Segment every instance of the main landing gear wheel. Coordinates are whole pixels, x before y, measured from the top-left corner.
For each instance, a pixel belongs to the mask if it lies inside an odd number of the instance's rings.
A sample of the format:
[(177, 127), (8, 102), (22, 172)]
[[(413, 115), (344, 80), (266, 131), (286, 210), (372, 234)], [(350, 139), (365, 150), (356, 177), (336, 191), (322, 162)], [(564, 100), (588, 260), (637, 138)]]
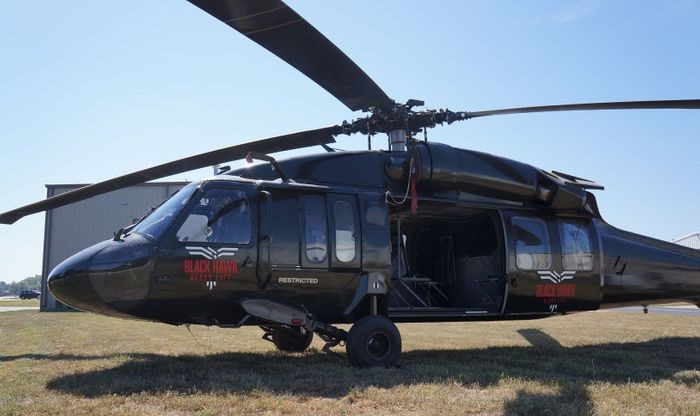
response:
[(279, 350), (289, 352), (301, 352), (306, 350), (310, 345), (313, 339), (313, 332), (301, 327), (279, 327), (274, 330), (271, 335), (271, 339), (274, 344)]
[(348, 359), (353, 366), (364, 368), (365, 367), (388, 367), (394, 365), (400, 356), (401, 350), (401, 337), (399, 331), (392, 321), (383, 316), (377, 315), (363, 317), (352, 326), (348, 334), (346, 342), (346, 350)]

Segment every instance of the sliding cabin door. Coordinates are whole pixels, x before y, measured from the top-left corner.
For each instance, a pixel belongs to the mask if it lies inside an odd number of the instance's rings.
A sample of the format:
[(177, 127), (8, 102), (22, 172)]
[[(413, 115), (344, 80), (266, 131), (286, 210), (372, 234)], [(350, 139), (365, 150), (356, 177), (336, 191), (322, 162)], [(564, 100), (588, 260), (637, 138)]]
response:
[(594, 228), (589, 219), (554, 217), (526, 216), (515, 213), (504, 217), (507, 238), (508, 256), (508, 296), (506, 313), (513, 314), (546, 313), (559, 313), (572, 311), (597, 309), (600, 303), (601, 290), (599, 246)]

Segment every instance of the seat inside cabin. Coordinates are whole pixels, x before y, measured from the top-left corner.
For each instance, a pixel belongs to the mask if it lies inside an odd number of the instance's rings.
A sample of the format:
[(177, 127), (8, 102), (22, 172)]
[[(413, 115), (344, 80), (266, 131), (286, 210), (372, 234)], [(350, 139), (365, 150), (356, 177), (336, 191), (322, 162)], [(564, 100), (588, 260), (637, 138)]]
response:
[(433, 309), (442, 308), (492, 311), (499, 310), (502, 304), (505, 287), (504, 269), (505, 263), (500, 222), (495, 214), (485, 211), (475, 211), (466, 216), (464, 212), (451, 214), (443, 211), (435, 214), (410, 215), (405, 213), (392, 217), (392, 290), (390, 294), (390, 309)]

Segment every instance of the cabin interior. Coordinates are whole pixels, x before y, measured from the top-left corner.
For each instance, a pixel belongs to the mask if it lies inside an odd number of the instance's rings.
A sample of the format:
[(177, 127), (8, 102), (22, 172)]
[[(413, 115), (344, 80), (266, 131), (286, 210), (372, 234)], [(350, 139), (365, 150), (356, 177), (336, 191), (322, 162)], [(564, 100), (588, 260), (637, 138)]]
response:
[(453, 309), (492, 312), (501, 310), (505, 288), (505, 264), (502, 228), (496, 211), (452, 206), (422, 204), (417, 215), (412, 215), (410, 211), (394, 212), (391, 217), (392, 259), (392, 288), (389, 299), (389, 308), (393, 310), (438, 310)]

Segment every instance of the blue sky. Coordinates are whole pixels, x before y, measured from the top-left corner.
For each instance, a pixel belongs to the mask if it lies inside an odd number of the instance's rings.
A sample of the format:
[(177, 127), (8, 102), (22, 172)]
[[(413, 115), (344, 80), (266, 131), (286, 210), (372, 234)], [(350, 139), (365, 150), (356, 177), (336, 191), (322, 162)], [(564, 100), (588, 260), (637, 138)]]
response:
[[(151, 2), (31, 1), (0, 1), (0, 132), (3, 196), (0, 200), (1, 212), (45, 197), (45, 183), (91, 183), (195, 153), (278, 134), (330, 125), (358, 116), (302, 75), (250, 41), (185, 1)], [(356, 61), (394, 100), (413, 98), (426, 100), (426, 107), (475, 110), (516, 106), (597, 101), (700, 98), (700, 1), (454, 1), (353, 1), (289, 1), (290, 5)], [(700, 176), (700, 111), (662, 110), (515, 115), (474, 120), (430, 131), (430, 139), (509, 157), (547, 169), (559, 170), (601, 182), (607, 189), (597, 193), (603, 216), (615, 226), (667, 240), (700, 230), (698, 183)], [(44, 217), (41, 213), (0, 228), (1, 280), (12, 281), (40, 272)], [(365, 137), (340, 138), (338, 148), (362, 149)], [(209, 174), (209, 169), (176, 176), (171, 180), (193, 179)]]

